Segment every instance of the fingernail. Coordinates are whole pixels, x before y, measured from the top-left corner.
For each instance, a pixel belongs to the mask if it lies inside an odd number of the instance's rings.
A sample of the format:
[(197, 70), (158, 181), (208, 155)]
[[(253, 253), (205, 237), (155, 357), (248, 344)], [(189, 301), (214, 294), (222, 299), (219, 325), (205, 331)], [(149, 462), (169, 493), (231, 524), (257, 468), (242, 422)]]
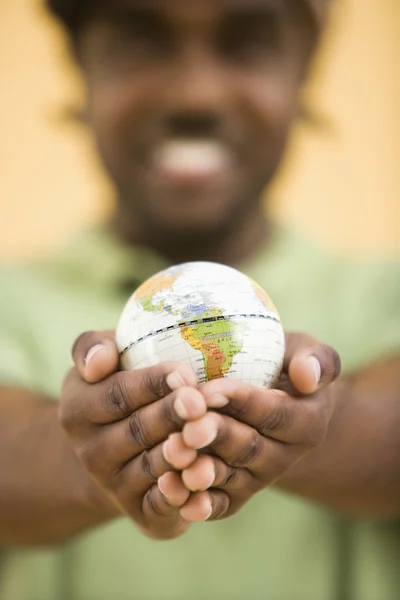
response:
[(190, 522), (201, 521), (207, 521), (211, 516), (213, 511), (212, 506), (211, 499), (208, 499), (206, 503), (210, 505), (209, 506), (206, 513), (204, 518), (203, 519), (199, 519), (197, 518), (193, 519), (193, 508), (189, 506), (190, 507), (183, 507), (180, 511), (180, 513), (183, 519)]
[(158, 487), (163, 496), (168, 499), (168, 497), (165, 491), (165, 487), (166, 475), (168, 474), (164, 474), (163, 476), (159, 478), (158, 483)]
[(186, 521), (190, 522), (191, 510), (190, 512), (186, 507), (180, 509), (180, 514), (182, 518)]
[(199, 450), (205, 448), (209, 446), (216, 440), (218, 433), (218, 432), (219, 431), (215, 430), (213, 431), (212, 431), (209, 437), (206, 442), (195, 448), (195, 449)]
[(180, 397), (177, 397), (176, 401), (175, 399), (174, 407), (177, 414), (182, 420), (187, 420), (190, 418), (187, 409), (182, 400)]
[(206, 517), (206, 518), (203, 520), (208, 521), (212, 515), (213, 510), (211, 502), (211, 499), (210, 501), (210, 507)]
[(206, 490), (212, 487), (214, 483), (216, 478), (216, 474), (214, 466), (213, 465), (211, 471), (210, 469), (210, 474), (208, 479), (206, 482), (205, 490)]
[(321, 367), (319, 360), (316, 357), (312, 356), (309, 359), (309, 364), (311, 365), (315, 375), (316, 384), (318, 385), (320, 383), (322, 374)]
[(180, 374), (179, 372), (173, 372), (166, 378), (166, 382), (169, 387), (172, 391), (174, 391), (180, 388), (185, 387), (185, 382), (183, 378)]
[(223, 395), (219, 393), (218, 393), (211, 397), (211, 398), (208, 402), (208, 406), (211, 408), (220, 408), (224, 407), (229, 404), (229, 399)]
[(84, 359), (84, 363), (86, 367), (87, 367), (89, 363), (94, 356), (96, 354), (103, 349), (107, 347), (101, 344), (97, 344), (90, 349)]
[(162, 453), (165, 460), (169, 463), (168, 452), (169, 444), (169, 440), (167, 440), (163, 445), (162, 449)]

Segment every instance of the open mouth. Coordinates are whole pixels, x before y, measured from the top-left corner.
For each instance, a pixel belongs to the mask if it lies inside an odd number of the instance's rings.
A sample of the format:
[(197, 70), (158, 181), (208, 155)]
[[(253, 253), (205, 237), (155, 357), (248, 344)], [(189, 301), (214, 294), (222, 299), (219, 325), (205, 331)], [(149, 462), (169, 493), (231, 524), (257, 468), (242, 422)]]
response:
[(182, 184), (200, 184), (221, 177), (234, 168), (235, 164), (235, 158), (233, 153), (227, 145), (219, 141), (214, 140), (190, 139), (171, 139), (159, 145), (151, 158), (150, 167), (155, 174), (173, 183)]

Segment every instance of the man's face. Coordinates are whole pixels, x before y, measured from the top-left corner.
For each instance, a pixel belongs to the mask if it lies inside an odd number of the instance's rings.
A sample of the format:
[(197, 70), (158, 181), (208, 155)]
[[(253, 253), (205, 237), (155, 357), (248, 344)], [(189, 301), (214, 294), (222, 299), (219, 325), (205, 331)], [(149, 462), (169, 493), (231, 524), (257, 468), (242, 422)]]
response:
[(97, 141), (101, 157), (116, 186), (126, 215), (153, 232), (205, 232), (211, 235), (247, 212), (258, 210), (260, 194), (271, 179), (281, 159), (290, 126), (298, 111), (298, 92), (315, 39), (315, 31), (305, 0), (141, 0), (107, 0), (88, 20), (79, 37), (79, 51), (87, 82), (89, 116)]

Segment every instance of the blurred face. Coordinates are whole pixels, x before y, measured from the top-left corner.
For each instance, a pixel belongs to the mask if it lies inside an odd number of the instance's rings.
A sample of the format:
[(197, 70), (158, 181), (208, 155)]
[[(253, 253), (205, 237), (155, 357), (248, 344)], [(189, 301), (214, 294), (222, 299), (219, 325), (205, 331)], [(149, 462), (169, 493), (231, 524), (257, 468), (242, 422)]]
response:
[(298, 92), (315, 39), (315, 28), (305, 0), (151, 0), (110, 0), (102, 3), (81, 31), (78, 47), (87, 82), (89, 115), (101, 157), (118, 190), (120, 208), (128, 220), (153, 233), (203, 233), (213, 234), (250, 213), (259, 212), (260, 194), (271, 179), (281, 159), (288, 133), (299, 108)]

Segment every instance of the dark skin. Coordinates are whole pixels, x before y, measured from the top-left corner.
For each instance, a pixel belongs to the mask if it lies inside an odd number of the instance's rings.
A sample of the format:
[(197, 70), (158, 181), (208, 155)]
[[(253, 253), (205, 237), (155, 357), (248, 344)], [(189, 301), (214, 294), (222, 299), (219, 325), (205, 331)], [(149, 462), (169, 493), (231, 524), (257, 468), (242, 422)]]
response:
[[(36, 544), (57, 542), (125, 513), (152, 538), (165, 539), (180, 536), (194, 522), (231, 516), (258, 491), (272, 484), (327, 506), (350, 513), (384, 516), (400, 514), (399, 461), (396, 440), (400, 380), (397, 359), (338, 381), (339, 363), (336, 351), (302, 334), (288, 334), (285, 367), (278, 391), (253, 389), (236, 380), (217, 380), (197, 390), (195, 375), (183, 364), (163, 364), (144, 371), (118, 372), (118, 357), (112, 332), (81, 335), (73, 350), (75, 366), (64, 380), (60, 407), (26, 390), (0, 389), (0, 543), (5, 544)], [(118, 203), (113, 229), (129, 243), (148, 245), (174, 261), (197, 259), (234, 263), (249, 258), (267, 241), (271, 230), (261, 206), (261, 194), (279, 165), (292, 123), (300, 111), (299, 94), (319, 32), (309, 2), (258, 0), (216, 0), (200, 3), (194, 0), (105, 1), (105, 11), (92, 13), (75, 37), (75, 49), (85, 77), (88, 101), (87, 113), (105, 166), (116, 186)], [(382, 455), (382, 463), (370, 459)], [(314, 0), (318, 8), (325, 2)]]
[[(289, 379), (297, 387), (289, 386), (292, 395), (281, 390), (264, 390), (233, 380), (215, 380), (196, 390), (196, 375), (186, 366), (172, 363), (141, 371), (118, 373), (118, 356), (112, 334), (91, 333), (80, 337), (74, 349), (75, 369), (70, 372), (62, 390), (60, 411), (61, 421), (85, 467), (118, 508), (139, 524), (146, 533), (155, 537), (174, 537), (186, 531), (191, 522), (222, 518), (232, 515), (257, 492), (271, 484), (324, 439), (333, 408), (333, 390), (330, 384), (339, 376), (340, 360), (333, 350), (306, 336), (292, 335), (287, 337), (287, 350), (281, 386), (288, 385)], [(101, 344), (88, 362), (85, 357), (96, 344)], [(302, 393), (310, 395), (299, 402), (294, 398)], [(321, 376), (316, 377), (315, 364), (321, 369)]]
[[(107, 3), (103, 13), (95, 15), (77, 38), (77, 52), (85, 74), (88, 96), (88, 118), (96, 137), (101, 157), (116, 186), (119, 200), (115, 228), (128, 242), (148, 245), (174, 261), (199, 259), (233, 263), (253, 253), (266, 241), (268, 226), (260, 198), (280, 162), (292, 124), (299, 112), (299, 92), (316, 39), (316, 28), (307, 2), (281, 2), (253, 0), (210, 3), (140, 1)], [(170, 140), (206, 140), (219, 143), (229, 156), (229, 165), (208, 176), (167, 171), (157, 164), (154, 157)]]
[[(270, 229), (259, 199), (267, 181), (271, 179), (280, 161), (292, 123), (298, 113), (298, 92), (312, 52), (316, 31), (308, 3), (252, 1), (211, 3), (142, 1), (133, 3), (119, 2), (96, 13), (78, 38), (78, 52), (87, 79), (89, 117), (97, 139), (102, 158), (118, 189), (119, 203), (115, 228), (127, 241), (151, 246), (173, 260), (211, 259), (231, 263), (253, 253), (265, 242)], [(187, 143), (193, 140), (209, 140), (222, 146), (230, 158), (228, 166), (210, 175), (167, 170), (158, 164), (155, 157), (168, 142), (179, 139)], [(192, 439), (175, 436), (165, 445), (164, 452), (176, 467), (182, 467), (179, 456)], [(160, 483), (168, 497), (187, 498), (187, 492), (178, 477), (168, 473)], [(212, 465), (204, 458), (183, 475), (183, 482), (197, 469), (200, 476), (221, 464)], [(204, 481), (197, 481), (189, 487), (201, 488)], [(199, 504), (206, 497), (199, 494), (195, 499)], [(219, 508), (220, 514), (228, 512), (228, 506)], [(243, 480), (241, 488), (252, 488)], [(193, 520), (202, 517), (194, 513)]]

